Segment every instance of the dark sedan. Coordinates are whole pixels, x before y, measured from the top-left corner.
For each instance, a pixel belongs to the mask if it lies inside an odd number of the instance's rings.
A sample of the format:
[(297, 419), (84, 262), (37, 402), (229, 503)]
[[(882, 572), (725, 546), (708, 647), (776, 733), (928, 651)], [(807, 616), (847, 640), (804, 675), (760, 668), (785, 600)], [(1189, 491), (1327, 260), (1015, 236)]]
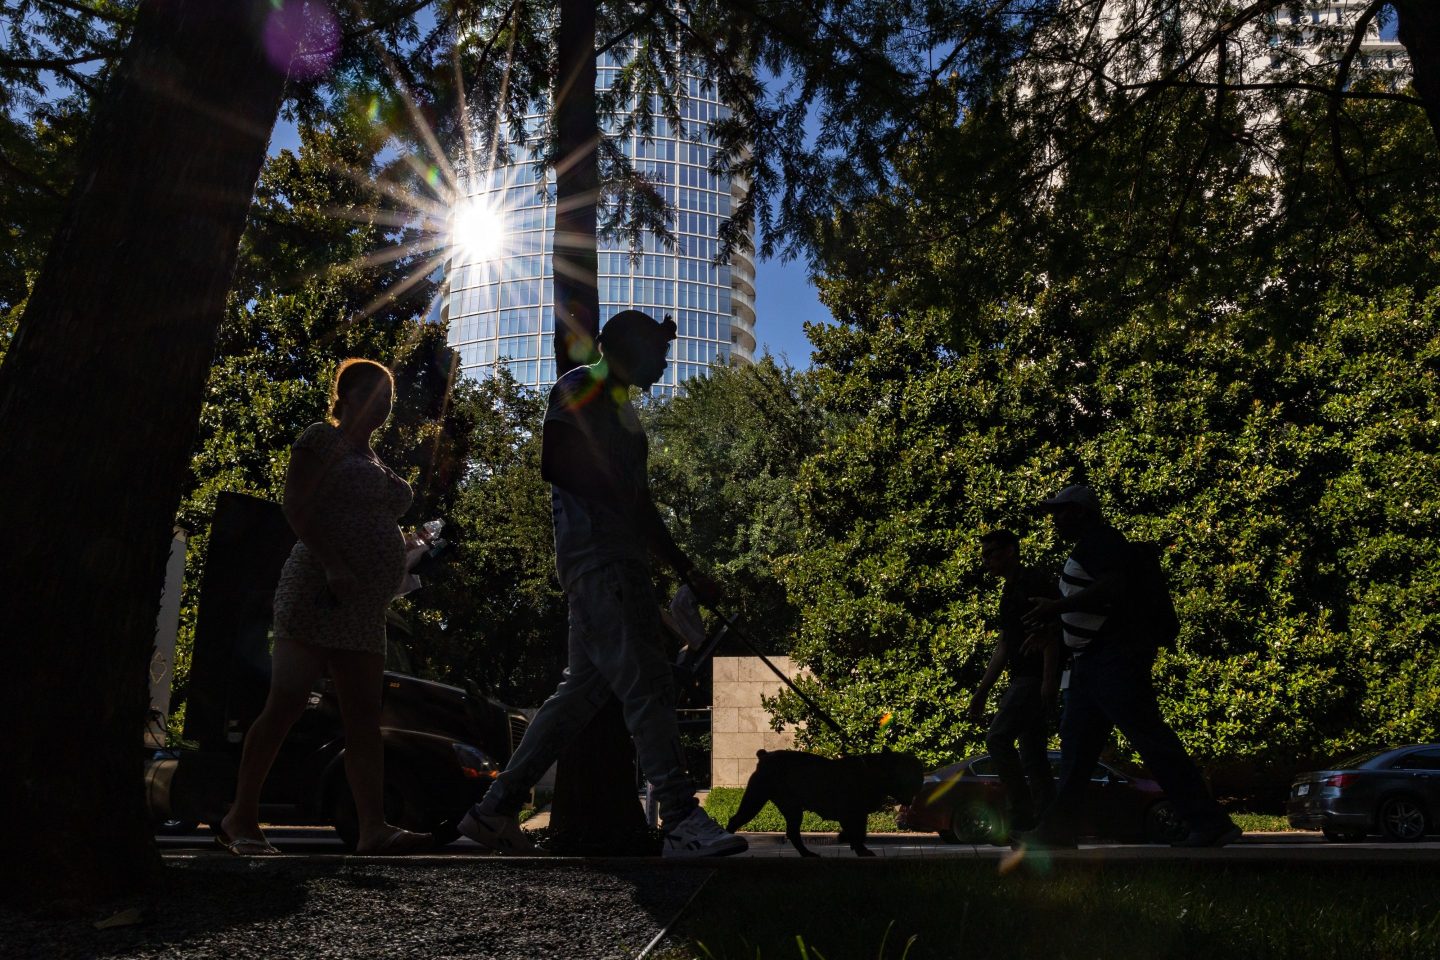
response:
[[(902, 829), (937, 833), (949, 843), (1005, 842), (1008, 832), (1005, 789), (999, 780), (992, 757), (985, 753), (927, 773), (921, 790), (910, 807), (902, 807), (898, 819)], [(1166, 843), (1184, 838), (1189, 830), (1157, 783), (1140, 770), (1103, 760), (1091, 774), (1086, 815), (1079, 832), (1084, 836)], [(1049, 752), (1051, 767), (1058, 776), (1060, 752)]]
[(1375, 832), (1389, 840), (1411, 842), (1440, 829), (1440, 744), (1420, 744), (1364, 754), (1342, 760), (1329, 769), (1302, 774), (1293, 782), (1286, 810), (1291, 827), (1321, 831), (1331, 841), (1357, 841)]

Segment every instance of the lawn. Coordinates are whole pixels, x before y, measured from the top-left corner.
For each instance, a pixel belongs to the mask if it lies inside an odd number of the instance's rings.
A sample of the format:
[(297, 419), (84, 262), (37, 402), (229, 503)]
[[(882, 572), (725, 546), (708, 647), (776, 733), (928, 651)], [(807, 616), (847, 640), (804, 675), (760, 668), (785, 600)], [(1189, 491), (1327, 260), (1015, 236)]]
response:
[[(743, 789), (735, 787), (718, 787), (711, 790), (705, 802), (705, 809), (723, 827), (738, 808)], [(1284, 816), (1268, 814), (1240, 813), (1231, 815), (1245, 831), (1289, 831), (1290, 827)], [(754, 832), (778, 832), (784, 830), (784, 823), (776, 807), (767, 803), (760, 813), (743, 829)], [(896, 832), (898, 828), (893, 811), (886, 811), (870, 814), (867, 830), (872, 833)], [(801, 830), (821, 832), (836, 832), (839, 824), (823, 819), (806, 812)]]
[[(743, 789), (734, 787), (718, 787), (711, 790), (704, 804), (705, 809), (716, 822), (724, 826), (739, 807)], [(780, 832), (785, 830), (784, 820), (773, 804), (767, 803), (752, 821), (741, 829), (753, 832)], [(870, 814), (868, 820), (868, 831), (872, 833), (898, 832), (894, 811), (887, 810)], [(840, 828), (836, 822), (823, 819), (812, 813), (806, 812), (802, 822), (802, 830), (817, 832), (837, 832)]]
[(1183, 863), (1055, 863), (1043, 870), (1033, 864), (1001, 877), (995, 861), (776, 861), (717, 870), (655, 956), (668, 960), (942, 960), (956, 958), (1073, 960), (1112, 957), (1178, 960), (1316, 960), (1370, 958), (1429, 960), (1440, 955), (1440, 865), (1228, 864), (1218, 860)]

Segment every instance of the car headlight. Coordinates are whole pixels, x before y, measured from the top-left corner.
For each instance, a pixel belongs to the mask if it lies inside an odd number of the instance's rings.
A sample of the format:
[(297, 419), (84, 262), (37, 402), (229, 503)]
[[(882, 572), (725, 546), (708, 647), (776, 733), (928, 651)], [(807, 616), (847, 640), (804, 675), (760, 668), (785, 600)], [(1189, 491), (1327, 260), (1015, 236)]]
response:
[(463, 776), (473, 780), (490, 780), (498, 776), (500, 768), (494, 761), (477, 748), (468, 744), (452, 742), (452, 749), (457, 763)]

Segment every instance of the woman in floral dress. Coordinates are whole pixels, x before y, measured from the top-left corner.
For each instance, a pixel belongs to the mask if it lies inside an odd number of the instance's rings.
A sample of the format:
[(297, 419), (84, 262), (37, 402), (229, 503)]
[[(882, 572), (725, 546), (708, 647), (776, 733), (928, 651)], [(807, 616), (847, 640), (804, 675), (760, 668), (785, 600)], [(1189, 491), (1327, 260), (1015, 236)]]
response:
[(283, 511), (299, 539), (284, 566), (274, 600), (274, 643), (271, 684), (266, 706), (246, 736), (234, 803), (217, 831), (221, 843), (238, 855), (275, 854), (258, 825), (262, 786), (283, 740), (306, 707), (315, 681), (328, 670), (339, 698), (345, 733), (345, 765), (359, 820), (358, 854), (394, 854), (411, 852), (431, 846), (432, 836), (399, 829), (385, 822), (383, 808), (383, 751), (379, 726), (386, 638), (385, 613), (405, 573), (408, 542), (396, 523), (412, 503), (411, 487), (380, 460), (371, 447), (372, 434), (387, 420), (394, 402), (393, 376), (381, 363), (353, 358), (342, 363), (334, 381), (329, 421), (311, 424), (295, 443), (286, 480)]

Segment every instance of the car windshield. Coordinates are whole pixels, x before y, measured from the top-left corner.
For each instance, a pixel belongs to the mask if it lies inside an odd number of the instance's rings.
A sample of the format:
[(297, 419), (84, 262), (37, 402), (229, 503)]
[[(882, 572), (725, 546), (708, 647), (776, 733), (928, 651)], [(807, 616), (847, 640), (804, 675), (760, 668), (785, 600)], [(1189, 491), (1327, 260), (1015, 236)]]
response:
[(1330, 768), (1338, 770), (1359, 768), (1380, 756), (1390, 753), (1390, 749), (1374, 750), (1343, 758), (1333, 763)]

